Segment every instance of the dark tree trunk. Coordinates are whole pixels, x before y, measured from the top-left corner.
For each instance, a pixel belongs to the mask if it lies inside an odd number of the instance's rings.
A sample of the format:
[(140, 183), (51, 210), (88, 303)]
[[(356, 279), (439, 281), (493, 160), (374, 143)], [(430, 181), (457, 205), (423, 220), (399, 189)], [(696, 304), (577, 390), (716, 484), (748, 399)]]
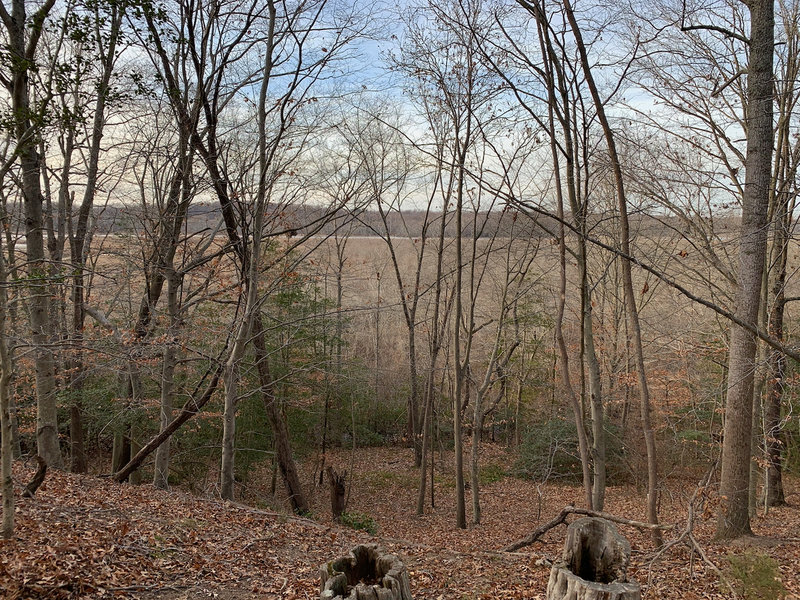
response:
[(26, 0), (13, 0), (10, 15), (3, 4), (0, 14), (8, 35), (6, 45), (12, 63), (16, 65), (6, 86), (11, 98), (15, 138), (19, 145), (17, 151), (21, 171), (22, 191), (24, 210), (30, 299), (28, 304), (35, 373), (37, 404), (37, 417), (36, 430), (38, 453), (51, 467), (62, 468), (63, 463), (58, 437), (55, 367), (50, 341), (50, 299), (52, 295), (48, 279), (43, 232), (45, 228), (43, 209), (44, 200), (41, 189), (41, 158), (37, 150), (40, 125), (34, 123), (38, 107), (32, 108), (29, 87), (29, 72), (35, 68), (35, 54), (45, 21), (55, 2), (48, 0), (32, 15), (26, 14)]
[(339, 474), (329, 465), (326, 470), (330, 488), (330, 496), (332, 515), (333, 519), (338, 521), (341, 516), (344, 512), (346, 507), (346, 484), (347, 470)]
[(255, 349), (257, 365), (263, 400), (268, 419), (273, 430), (277, 460), (293, 511), (298, 514), (306, 514), (309, 510), (302, 488), (292, 453), (287, 422), (274, 393), (274, 383), (271, 376), (262, 319), (260, 313), (255, 313), (253, 323), (253, 344)]

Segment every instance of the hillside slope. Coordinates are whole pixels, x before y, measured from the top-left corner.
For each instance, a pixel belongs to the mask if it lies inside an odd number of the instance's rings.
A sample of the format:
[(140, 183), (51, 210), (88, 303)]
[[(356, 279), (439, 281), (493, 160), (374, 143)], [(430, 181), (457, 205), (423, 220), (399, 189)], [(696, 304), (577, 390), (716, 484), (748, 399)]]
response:
[[(316, 520), (300, 519), (283, 514), (195, 497), (181, 491), (158, 491), (149, 486), (117, 485), (107, 479), (51, 472), (33, 500), (18, 497), (16, 538), (0, 544), (0, 598), (76, 598), (80, 597), (181, 598), (318, 598), (317, 569), (323, 562), (344, 554), (357, 543), (374, 542), (403, 557), (411, 573), (412, 590), (416, 599), (509, 598), (543, 598), (549, 571), (546, 561), (559, 555), (564, 533), (563, 526), (551, 531), (542, 543), (514, 555), (496, 552), (503, 544), (516, 540), (558, 512), (580, 490), (562, 485), (537, 490), (534, 484), (507, 477), (485, 486), (486, 524), (463, 531), (453, 530), (447, 482), (439, 483), (437, 507), (420, 519), (407, 514), (413, 494), (414, 475), (402, 450), (363, 450), (354, 464), (358, 475), (350, 504), (374, 517), (380, 527), (378, 537), (330, 523), (325, 511), (325, 489), (315, 496)], [(650, 568), (653, 552), (646, 535), (624, 528), (634, 548), (632, 575), (646, 586), (645, 598), (730, 598), (711, 571), (682, 547), (671, 551)], [(795, 507), (772, 511), (768, 518), (755, 521), (760, 537), (757, 552), (774, 557), (780, 565), (780, 578), (793, 599), (800, 570), (800, 525)], [(639, 510), (636, 489), (614, 488), (609, 491), (609, 511), (636, 518)], [(704, 523), (696, 530), (702, 545), (714, 562), (724, 568), (727, 552), (744, 553), (743, 547), (718, 547), (708, 541)], [(665, 521), (681, 519), (681, 502), (664, 506)], [(27, 481), (32, 471), (18, 465), (16, 481)]]

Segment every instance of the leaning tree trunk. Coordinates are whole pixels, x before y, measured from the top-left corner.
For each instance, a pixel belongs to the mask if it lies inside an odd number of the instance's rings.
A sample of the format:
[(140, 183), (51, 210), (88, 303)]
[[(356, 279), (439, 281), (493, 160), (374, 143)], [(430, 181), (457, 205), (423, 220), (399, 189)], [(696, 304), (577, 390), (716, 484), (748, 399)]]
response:
[(269, 365), (263, 323), (260, 313), (255, 313), (253, 323), (253, 345), (255, 349), (257, 365), (263, 400), (268, 419), (272, 428), (275, 441), (275, 448), (278, 464), (289, 498), (293, 511), (298, 514), (305, 514), (309, 512), (308, 506), (293, 457), (286, 418), (281, 410), (274, 392), (274, 385)]

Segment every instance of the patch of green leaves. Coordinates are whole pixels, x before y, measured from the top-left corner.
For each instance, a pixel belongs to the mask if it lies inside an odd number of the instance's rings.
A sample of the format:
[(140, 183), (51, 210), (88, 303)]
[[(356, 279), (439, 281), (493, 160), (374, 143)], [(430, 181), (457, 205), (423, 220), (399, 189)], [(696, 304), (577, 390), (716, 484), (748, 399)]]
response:
[(356, 512), (343, 512), (339, 519), (340, 523), (353, 529), (359, 530), (363, 530), (373, 535), (377, 534), (378, 528), (377, 524), (372, 517), (364, 513)]
[(740, 555), (727, 555), (728, 565), (725, 571), (738, 596), (746, 600), (778, 600), (786, 597), (786, 591), (780, 579), (780, 574), (777, 561), (767, 555), (752, 551), (748, 551)]

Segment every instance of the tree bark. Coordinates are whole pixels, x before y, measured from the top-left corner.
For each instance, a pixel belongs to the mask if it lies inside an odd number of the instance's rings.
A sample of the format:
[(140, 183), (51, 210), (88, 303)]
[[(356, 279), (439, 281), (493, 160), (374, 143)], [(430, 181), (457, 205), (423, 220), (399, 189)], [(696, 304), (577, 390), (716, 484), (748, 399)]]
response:
[(274, 383), (271, 374), (262, 319), (260, 313), (254, 316), (253, 327), (253, 344), (256, 354), (257, 368), (263, 401), (267, 416), (273, 431), (277, 461), (289, 498), (290, 503), (294, 512), (301, 515), (309, 512), (308, 504), (304, 493), (293, 457), (286, 418), (281, 409), (274, 391)]
[[(630, 229), (628, 221), (627, 201), (620, 160), (617, 152), (614, 134), (606, 115), (604, 105), (595, 83), (582, 36), (569, 0), (564, 0), (564, 5), (569, 23), (576, 41), (582, 67), (604, 135), (612, 165), (619, 211), (622, 258), (622, 274), (628, 329), (631, 334), (637, 370), (640, 398), (642, 423), (647, 451), (648, 479), (647, 514), (648, 521), (654, 524), (658, 524), (657, 505), (657, 492), (658, 478), (655, 436), (651, 422), (650, 392), (645, 369), (639, 317), (632, 281), (630, 254)], [(653, 528), (653, 542), (660, 547), (662, 542), (660, 531)]]
[[(162, 363), (160, 418), (160, 430), (166, 430), (173, 418), (173, 403), (174, 377), (177, 359), (177, 350), (172, 340), (168, 339), (165, 346)], [(169, 485), (168, 481), (170, 460), (170, 438), (168, 438), (159, 447), (156, 452), (153, 480), (154, 487), (161, 489), (168, 489)], [(172, 269), (168, 272), (167, 281), (168, 312), (170, 320), (170, 327), (168, 331), (168, 337), (175, 336), (179, 320), (177, 290), (178, 286), (176, 270)]]
[[(746, 3), (750, 9), (751, 33), (747, 88), (747, 135), (745, 184), (742, 211), (735, 316), (748, 325), (756, 326), (761, 295), (762, 277), (766, 257), (767, 235), (767, 213), (770, 193), (773, 144), (773, 90), (774, 0), (753, 0)], [(755, 367), (756, 339), (750, 330), (734, 324), (731, 329), (720, 488), (720, 500), (716, 534), (719, 539), (730, 539), (751, 533), (748, 496), (752, 434), (752, 399)]]
[(338, 521), (341, 516), (344, 512), (346, 508), (346, 484), (347, 470), (339, 474), (329, 465), (326, 470), (328, 478), (330, 490), (330, 494), (331, 510), (333, 519)]
[(0, 250), (0, 420), (0, 485), (2, 497), (2, 525), (0, 533), (4, 539), (9, 539), (13, 536), (14, 524), (14, 498), (12, 472), (13, 440), (11, 417), (10, 385), (13, 367), (6, 336), (7, 306), (7, 273), (5, 259)]
[(56, 1), (48, 0), (32, 15), (26, 15), (26, 0), (13, 0), (11, 15), (2, 4), (0, 15), (8, 34), (8, 50), (14, 65), (8, 90), (11, 96), (12, 112), (14, 116), (14, 132), (18, 147), (19, 161), (22, 173), (22, 191), (24, 210), (30, 299), (29, 304), (30, 324), (34, 356), (37, 404), (36, 432), (38, 452), (51, 467), (62, 468), (63, 464), (58, 438), (56, 386), (54, 357), (48, 343), (51, 331), (50, 322), (50, 302), (51, 292), (48, 278), (43, 233), (45, 227), (40, 177), (41, 160), (37, 147), (39, 125), (34, 124), (35, 115), (31, 108), (29, 85), (29, 73), (35, 66), (35, 54), (45, 21)]

